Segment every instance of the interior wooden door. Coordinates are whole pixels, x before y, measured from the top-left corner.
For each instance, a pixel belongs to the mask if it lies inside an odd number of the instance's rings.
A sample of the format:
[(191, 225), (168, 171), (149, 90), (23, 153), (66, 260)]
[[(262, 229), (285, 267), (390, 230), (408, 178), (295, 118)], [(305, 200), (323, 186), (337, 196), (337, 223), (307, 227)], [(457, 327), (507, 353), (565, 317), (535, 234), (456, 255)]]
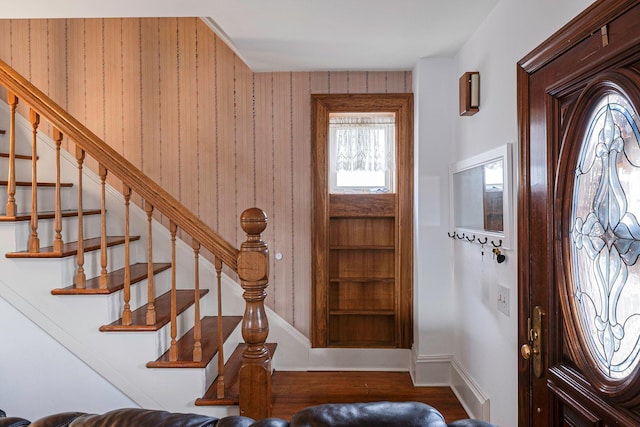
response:
[[(412, 343), (412, 269), (413, 147), (413, 94), (312, 94), (312, 178), (313, 200), (312, 237), (313, 264), (312, 273), (312, 346), (317, 347), (388, 348), (409, 348)], [(332, 191), (329, 139), (330, 116), (343, 114), (352, 115), (370, 114), (394, 117), (395, 160), (393, 189), (371, 189), (355, 193)]]
[(518, 85), (520, 130), (519, 255), (519, 336), (523, 358), (519, 365), (519, 426), (640, 426), (640, 252), (640, 118), (640, 2), (636, 1), (598, 1), (519, 63)]

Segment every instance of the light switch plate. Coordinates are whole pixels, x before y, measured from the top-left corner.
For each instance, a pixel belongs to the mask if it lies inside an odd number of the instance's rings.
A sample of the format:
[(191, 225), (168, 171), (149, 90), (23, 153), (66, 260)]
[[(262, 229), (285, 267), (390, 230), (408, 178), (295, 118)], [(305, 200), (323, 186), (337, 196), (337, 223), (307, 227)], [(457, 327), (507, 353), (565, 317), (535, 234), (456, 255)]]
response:
[(497, 309), (501, 312), (507, 316), (510, 316), (510, 293), (509, 289), (501, 285), (497, 285)]

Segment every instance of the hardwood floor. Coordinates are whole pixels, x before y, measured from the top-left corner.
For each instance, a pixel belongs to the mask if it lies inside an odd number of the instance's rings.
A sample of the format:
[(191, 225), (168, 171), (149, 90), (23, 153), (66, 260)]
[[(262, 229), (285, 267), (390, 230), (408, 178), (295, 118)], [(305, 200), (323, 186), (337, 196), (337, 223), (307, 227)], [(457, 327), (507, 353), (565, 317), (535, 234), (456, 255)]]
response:
[(340, 403), (382, 401), (417, 401), (427, 403), (440, 411), (448, 422), (469, 417), (449, 387), (414, 387), (408, 373), (404, 372), (309, 372), (275, 371), (272, 377), (273, 406), (272, 416), (290, 420), (292, 414), (306, 407), (326, 403)]

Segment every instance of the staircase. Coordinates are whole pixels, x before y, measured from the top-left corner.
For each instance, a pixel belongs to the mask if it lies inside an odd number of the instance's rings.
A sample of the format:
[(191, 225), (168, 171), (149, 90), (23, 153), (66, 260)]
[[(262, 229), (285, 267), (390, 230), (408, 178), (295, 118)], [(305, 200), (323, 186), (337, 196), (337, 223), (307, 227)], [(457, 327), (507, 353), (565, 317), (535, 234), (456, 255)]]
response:
[[(0, 251), (6, 255), (0, 261), (3, 286), (31, 312), (31, 319), (56, 337), (59, 341), (141, 406), (176, 411), (193, 411), (193, 404), (202, 407), (198, 412), (219, 416), (229, 413), (229, 405), (239, 405), (240, 413), (257, 419), (270, 415), (271, 356), (276, 346), (264, 344), (269, 330), (263, 304), (267, 282), (267, 248), (260, 236), (266, 225), (266, 216), (258, 208), (247, 209), (239, 219), (248, 239), (236, 250), (165, 191), (2, 61), (0, 61), (0, 82), (8, 91), (8, 109), (0, 121), (0, 169)], [(230, 275), (237, 275), (244, 291), (243, 299)], [(75, 156), (61, 149), (64, 140), (75, 150)], [(19, 115), (18, 106), (28, 106), (21, 112), (28, 120)], [(211, 261), (200, 255), (203, 248)]]

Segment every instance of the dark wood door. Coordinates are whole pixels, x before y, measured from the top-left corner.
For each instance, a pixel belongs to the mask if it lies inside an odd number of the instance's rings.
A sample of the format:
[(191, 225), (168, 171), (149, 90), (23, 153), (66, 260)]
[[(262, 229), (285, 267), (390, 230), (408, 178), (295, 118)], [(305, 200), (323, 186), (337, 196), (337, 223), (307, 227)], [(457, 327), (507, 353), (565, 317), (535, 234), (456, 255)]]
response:
[(518, 68), (518, 104), (520, 131), (519, 247), (519, 339), (523, 349), (519, 367), (519, 426), (640, 426), (640, 261), (640, 202), (640, 24), (640, 1), (598, 1), (522, 60)]

